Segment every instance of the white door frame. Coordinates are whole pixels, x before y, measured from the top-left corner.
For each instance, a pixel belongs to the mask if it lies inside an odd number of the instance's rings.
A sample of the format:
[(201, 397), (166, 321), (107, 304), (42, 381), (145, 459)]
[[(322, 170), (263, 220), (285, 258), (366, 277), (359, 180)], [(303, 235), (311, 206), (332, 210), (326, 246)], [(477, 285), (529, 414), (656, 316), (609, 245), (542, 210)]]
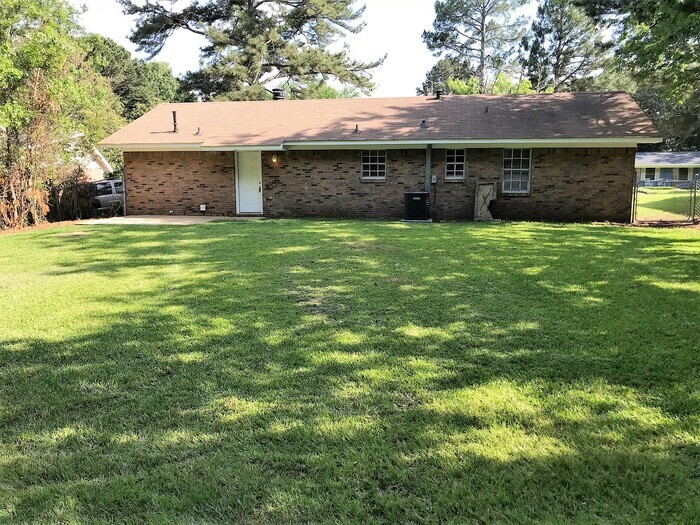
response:
[[(257, 215), (263, 215), (262, 177), (262, 151), (247, 151), (243, 152), (235, 151), (235, 158), (234, 167), (236, 175), (235, 183), (236, 197), (236, 214)], [(240, 182), (239, 178), (240, 172), (240, 167), (239, 154), (258, 154), (260, 159), (260, 176), (259, 187), (260, 189), (258, 193), (259, 197), (259, 211), (251, 212), (245, 211), (241, 211), (241, 201)]]

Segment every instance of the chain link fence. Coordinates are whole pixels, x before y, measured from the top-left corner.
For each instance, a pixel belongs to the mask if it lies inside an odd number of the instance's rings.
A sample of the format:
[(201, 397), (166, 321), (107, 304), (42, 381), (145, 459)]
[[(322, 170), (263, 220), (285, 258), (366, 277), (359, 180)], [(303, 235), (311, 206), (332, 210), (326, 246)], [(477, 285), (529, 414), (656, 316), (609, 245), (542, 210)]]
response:
[(688, 223), (700, 220), (700, 202), (698, 202), (698, 195), (700, 188), (700, 178), (696, 176), (691, 180), (638, 180), (635, 187), (634, 214), (634, 222), (649, 223)]

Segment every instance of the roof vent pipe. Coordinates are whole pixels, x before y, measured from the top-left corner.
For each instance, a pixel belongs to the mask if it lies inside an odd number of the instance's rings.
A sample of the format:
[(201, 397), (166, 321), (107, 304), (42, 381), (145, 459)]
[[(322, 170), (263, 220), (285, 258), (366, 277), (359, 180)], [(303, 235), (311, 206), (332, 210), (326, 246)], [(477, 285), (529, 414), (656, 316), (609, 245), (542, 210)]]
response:
[(487, 114), (489, 114), (490, 113), (488, 105), (485, 109), (484, 113)]
[(356, 127), (354, 131), (353, 132), (354, 134), (358, 134), (360, 133), (359, 124), (356, 124)]
[(173, 133), (178, 133), (177, 113), (176, 111), (175, 111), (172, 112), (173, 116)]
[(437, 99), (439, 100), (443, 97), (445, 93), (443, 89), (437, 89), (435, 93)]
[(273, 88), (272, 91), (273, 100), (282, 100), (285, 98), (285, 94), (283, 89), (279, 88)]
[(428, 124), (427, 124), (426, 120), (422, 120), (420, 126), (421, 129), (426, 129), (428, 128)]

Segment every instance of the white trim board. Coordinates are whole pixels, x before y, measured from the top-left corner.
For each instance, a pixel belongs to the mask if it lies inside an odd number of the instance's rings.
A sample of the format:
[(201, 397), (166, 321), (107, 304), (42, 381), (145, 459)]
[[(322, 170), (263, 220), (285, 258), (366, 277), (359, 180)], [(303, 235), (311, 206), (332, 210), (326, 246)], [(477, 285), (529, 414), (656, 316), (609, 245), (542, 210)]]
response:
[(423, 141), (413, 140), (377, 141), (333, 141), (311, 142), (285, 142), (283, 145), (286, 150), (332, 149), (352, 149), (375, 148), (380, 147), (384, 149), (423, 149), (430, 145), (434, 147), (447, 146), (451, 149), (490, 148), (507, 148), (511, 147), (526, 148), (552, 148), (556, 147), (573, 148), (616, 148), (625, 147), (636, 148), (637, 144), (644, 143), (656, 143), (661, 142), (662, 138), (632, 137), (630, 138), (605, 138), (571, 139), (463, 139)]
[(700, 164), (665, 164), (643, 163), (635, 164), (635, 168), (667, 168), (671, 169), (676, 168), (687, 168), (691, 169), (696, 168), (700, 168)]
[(229, 146), (205, 146), (201, 143), (159, 144), (137, 144), (105, 145), (101, 147), (112, 149), (121, 149), (126, 152), (199, 151), (270, 151), (301, 150), (366, 149), (425, 149), (429, 144), (435, 147), (448, 146), (452, 149), (489, 148), (507, 148), (511, 147), (528, 148), (636, 148), (637, 144), (660, 143), (662, 138), (638, 137), (628, 137), (624, 138), (600, 138), (522, 139), (458, 139), (426, 141), (422, 140), (373, 140), (363, 141), (359, 140), (345, 141), (289, 141), (279, 145)]

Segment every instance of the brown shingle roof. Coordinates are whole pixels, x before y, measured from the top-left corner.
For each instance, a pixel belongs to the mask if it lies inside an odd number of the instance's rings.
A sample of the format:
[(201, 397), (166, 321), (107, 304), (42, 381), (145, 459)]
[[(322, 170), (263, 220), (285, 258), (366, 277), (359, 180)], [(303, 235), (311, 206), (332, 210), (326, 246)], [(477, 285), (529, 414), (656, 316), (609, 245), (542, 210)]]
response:
[[(317, 100), (298, 100), (162, 104), (103, 141), (102, 146), (123, 146), (127, 145), (224, 147), (277, 146), (291, 142), (412, 140), (416, 141), (453, 140), (654, 138), (660, 136), (650, 121), (628, 94), (621, 92), (605, 93), (569, 93), (534, 95), (489, 95), (447, 96), (440, 100), (426, 97)], [(172, 133), (172, 111), (178, 112), (179, 133)], [(424, 119), (428, 127), (424, 130), (420, 125)], [(353, 133), (357, 124), (361, 133)], [(201, 128), (201, 137), (195, 134)]]

